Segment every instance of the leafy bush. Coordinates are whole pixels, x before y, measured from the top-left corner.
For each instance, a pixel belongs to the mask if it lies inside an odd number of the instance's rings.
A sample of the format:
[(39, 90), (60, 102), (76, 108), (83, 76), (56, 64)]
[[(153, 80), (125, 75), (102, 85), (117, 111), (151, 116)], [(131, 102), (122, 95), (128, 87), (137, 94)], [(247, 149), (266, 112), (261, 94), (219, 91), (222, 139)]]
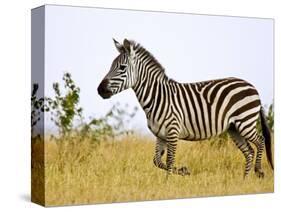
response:
[[(79, 105), (80, 95), (80, 88), (76, 86), (76, 85), (72, 78), (70, 73), (65, 73), (63, 76), (64, 90), (63, 92), (58, 82), (53, 83), (53, 88), (55, 95), (54, 97), (37, 98), (36, 95), (39, 85), (34, 83), (31, 99), (32, 108), (31, 117), (32, 130), (40, 119), (40, 112), (50, 112), (52, 120), (59, 130), (59, 137), (55, 137), (58, 141), (67, 137), (74, 136), (79, 136), (82, 140), (86, 138), (95, 141), (100, 141), (106, 137), (114, 137), (120, 135), (129, 133), (131, 131), (125, 130), (125, 126), (130, 122), (135, 115), (137, 111), (136, 107), (131, 110), (127, 104), (123, 107), (118, 103), (112, 107), (104, 117), (98, 118), (92, 118), (89, 122), (85, 122), (82, 114), (83, 110)], [(80, 120), (81, 125), (74, 126), (74, 122), (76, 119)]]
[(82, 124), (80, 132), (83, 137), (89, 137), (94, 141), (98, 141), (103, 140), (107, 137), (113, 137), (121, 135), (130, 133), (132, 131), (126, 130), (125, 129), (125, 125), (129, 123), (135, 115), (137, 111), (137, 107), (134, 107), (132, 111), (130, 111), (129, 106), (125, 104), (125, 107), (121, 107), (119, 103), (117, 103), (117, 104), (113, 106), (105, 116), (100, 118), (94, 118), (88, 123), (86, 123)]
[(44, 98), (43, 97), (39, 98), (38, 99), (37, 94), (39, 87), (40, 86), (36, 83), (34, 83), (32, 87), (31, 102), (31, 135), (34, 137), (39, 135), (34, 135), (34, 129), (35, 125), (39, 122), (41, 118), (40, 119), (40, 114), (45, 111), (49, 111), (49, 109), (45, 104)]
[(274, 113), (273, 109), (274, 105), (273, 102), (269, 107), (267, 115), (267, 118), (268, 124), (272, 132), (274, 132)]
[(50, 98), (47, 98), (48, 107), (51, 109), (51, 115), (52, 115), (51, 119), (59, 129), (60, 134), (63, 136), (68, 135), (71, 131), (73, 127), (73, 122), (75, 117), (81, 118), (82, 116), (82, 108), (77, 104), (79, 104), (79, 100), (80, 88), (76, 86), (74, 82), (71, 77), (70, 73), (65, 73), (63, 77), (65, 91), (65, 95), (62, 95), (61, 89), (59, 83), (53, 83), (53, 89), (55, 93), (55, 95), (54, 99)]
[[(274, 105), (272, 102), (268, 108), (266, 115), (267, 122), (270, 129), (273, 134), (274, 132)], [(262, 129), (261, 128), (260, 117), (258, 120), (257, 127), (259, 132), (261, 133)]]
[(36, 95), (39, 87), (38, 84), (33, 84), (33, 86), (31, 98), (31, 125), (32, 127), (35, 126), (40, 119), (40, 111), (44, 110), (43, 109), (44, 99), (42, 98), (38, 99), (38, 97)]

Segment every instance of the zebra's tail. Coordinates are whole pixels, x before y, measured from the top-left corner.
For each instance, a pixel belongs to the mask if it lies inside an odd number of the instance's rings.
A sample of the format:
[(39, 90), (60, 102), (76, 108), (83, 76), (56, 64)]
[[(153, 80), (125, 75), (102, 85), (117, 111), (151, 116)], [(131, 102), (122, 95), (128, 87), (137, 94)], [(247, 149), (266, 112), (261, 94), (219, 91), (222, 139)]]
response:
[(271, 138), (271, 134), (267, 121), (265, 114), (264, 109), (265, 108), (261, 107), (260, 112), (260, 116), (262, 131), (263, 136), (265, 140), (265, 146), (267, 158), (270, 165), (273, 171), (274, 168), (273, 163), (273, 162), (271, 146), (272, 139)]

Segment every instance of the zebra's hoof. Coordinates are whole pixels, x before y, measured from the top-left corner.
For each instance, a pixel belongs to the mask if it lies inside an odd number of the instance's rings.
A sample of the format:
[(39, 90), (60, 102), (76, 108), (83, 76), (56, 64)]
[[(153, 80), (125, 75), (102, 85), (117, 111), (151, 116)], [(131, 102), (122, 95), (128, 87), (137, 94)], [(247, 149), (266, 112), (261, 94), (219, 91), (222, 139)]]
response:
[(178, 174), (178, 169), (175, 167), (173, 167), (172, 172), (174, 174)]
[(182, 167), (178, 169), (178, 174), (182, 176), (190, 175), (190, 173), (187, 168), (188, 167)]
[(257, 171), (255, 172), (258, 177), (260, 178), (264, 178), (264, 172), (260, 171)]

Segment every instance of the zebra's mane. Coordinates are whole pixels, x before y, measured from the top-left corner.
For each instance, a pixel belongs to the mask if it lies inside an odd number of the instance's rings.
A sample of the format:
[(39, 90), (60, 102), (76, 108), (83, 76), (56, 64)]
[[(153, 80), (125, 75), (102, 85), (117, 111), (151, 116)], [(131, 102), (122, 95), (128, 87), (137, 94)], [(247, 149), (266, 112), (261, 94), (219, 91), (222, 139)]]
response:
[(149, 58), (151, 63), (158, 68), (161, 72), (165, 74), (165, 70), (164, 68), (153, 55), (139, 43), (134, 42), (136, 41), (130, 40), (130, 43), (133, 44), (133, 48), (135, 51), (137, 56), (138, 55), (140, 57), (147, 57)]

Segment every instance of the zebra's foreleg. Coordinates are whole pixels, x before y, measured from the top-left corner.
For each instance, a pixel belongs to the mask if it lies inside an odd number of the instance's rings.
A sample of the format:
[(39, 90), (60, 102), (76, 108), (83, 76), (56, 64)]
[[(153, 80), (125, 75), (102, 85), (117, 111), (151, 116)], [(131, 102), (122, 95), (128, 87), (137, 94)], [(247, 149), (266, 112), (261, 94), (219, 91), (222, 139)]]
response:
[(174, 173), (172, 174), (182, 175), (180, 176), (190, 175), (190, 173), (186, 167), (176, 168), (178, 167), (174, 166), (175, 156), (177, 144), (177, 142), (167, 142), (167, 173), (169, 174)]
[(162, 169), (167, 170), (167, 168), (166, 164), (163, 163), (161, 159), (165, 152), (165, 150), (167, 146), (166, 147), (166, 142), (162, 140), (161, 140), (158, 138), (156, 142), (155, 153), (155, 157), (154, 155), (153, 161), (155, 166)]
[(177, 171), (177, 168), (172, 166), (174, 166), (174, 165), (176, 149), (177, 145), (177, 141), (168, 141), (167, 144), (167, 160), (166, 158), (167, 170), (168, 174), (175, 173), (176, 175)]

